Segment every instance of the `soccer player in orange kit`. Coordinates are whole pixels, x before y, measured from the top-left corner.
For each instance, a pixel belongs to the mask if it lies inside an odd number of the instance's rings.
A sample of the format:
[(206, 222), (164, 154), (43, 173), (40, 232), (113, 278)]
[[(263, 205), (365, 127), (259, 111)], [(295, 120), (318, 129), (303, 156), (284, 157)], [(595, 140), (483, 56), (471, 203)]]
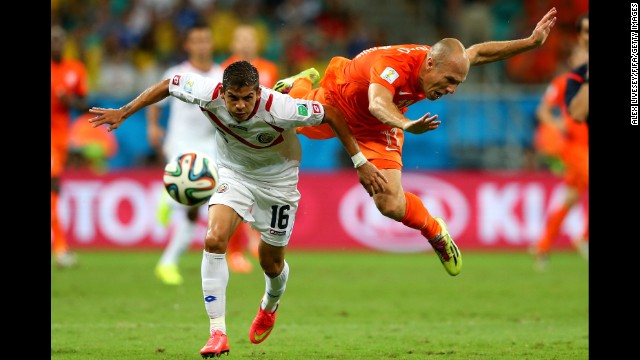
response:
[(51, 218), (52, 248), (57, 266), (63, 268), (74, 266), (77, 262), (75, 255), (70, 252), (65, 233), (61, 227), (58, 215), (58, 199), (60, 188), (60, 177), (62, 173), (67, 159), (70, 125), (70, 112), (73, 108), (78, 111), (87, 111), (88, 107), (85, 100), (88, 90), (87, 72), (84, 64), (77, 60), (64, 58), (63, 54), (66, 37), (66, 32), (61, 26), (51, 26), (51, 33)]
[[(308, 69), (297, 75), (279, 81), (273, 88), (296, 98), (311, 99), (337, 107), (345, 117), (365, 157), (380, 169), (389, 182), (384, 192), (373, 195), (373, 199), (379, 211), (384, 215), (420, 232), (429, 241), (448, 273), (453, 276), (460, 274), (462, 264), (460, 252), (450, 235), (443, 218), (433, 218), (417, 195), (404, 191), (401, 184), (402, 148), (405, 131), (418, 134), (437, 129), (440, 123), (435, 115), (426, 114), (417, 120), (410, 120), (403, 115), (409, 106), (423, 99), (436, 100), (447, 94), (453, 94), (457, 88), (466, 78), (471, 66), (498, 61), (541, 46), (546, 40), (556, 21), (556, 9), (552, 8), (540, 20), (529, 37), (516, 40), (483, 42), (467, 48), (457, 39), (446, 37), (432, 46), (412, 44), (377, 47), (365, 50), (351, 60), (341, 57), (333, 57), (318, 88), (311, 89), (320, 76), (315, 69)], [(334, 136), (328, 127), (321, 125), (297, 130), (311, 139), (326, 139)]]
[(274, 85), (278, 78), (278, 66), (273, 62), (260, 56), (260, 50), (259, 35), (257, 30), (254, 26), (247, 24), (240, 24), (234, 30), (230, 46), (231, 50), (231, 55), (221, 64), (222, 68), (226, 68), (231, 63), (241, 60), (245, 60), (249, 62), (257, 68), (260, 76), (260, 84), (270, 88)]
[[(552, 82), (545, 94), (543, 101), (548, 102), (554, 101), (560, 107), (563, 118), (564, 132), (564, 142), (559, 151), (559, 155), (565, 166), (564, 181), (567, 187), (566, 193), (563, 203), (551, 212), (546, 221), (545, 230), (541, 237), (533, 247), (532, 252), (535, 257), (535, 265), (538, 270), (545, 270), (548, 262), (548, 255), (553, 243), (559, 234), (561, 225), (571, 208), (578, 203), (582, 195), (588, 191), (589, 181), (589, 161), (588, 128), (586, 120), (582, 118), (584, 114), (572, 114), (569, 108), (569, 104), (583, 84), (588, 84), (589, 14), (582, 14), (575, 25), (578, 33), (578, 43), (586, 52), (586, 62), (581, 64)], [(582, 236), (571, 240), (582, 256), (588, 259), (588, 237), (589, 229), (587, 220)]]

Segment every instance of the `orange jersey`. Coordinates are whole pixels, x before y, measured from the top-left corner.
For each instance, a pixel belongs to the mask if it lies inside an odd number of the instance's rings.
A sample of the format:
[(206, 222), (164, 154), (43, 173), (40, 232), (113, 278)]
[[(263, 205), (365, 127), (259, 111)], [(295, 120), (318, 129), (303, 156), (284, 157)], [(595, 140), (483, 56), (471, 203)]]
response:
[(418, 84), (418, 72), (431, 47), (424, 45), (408, 44), (402, 45), (377, 47), (365, 50), (351, 60), (339, 57), (333, 58), (327, 69), (321, 85), (326, 91), (327, 103), (338, 107), (344, 115), (354, 134), (362, 131), (378, 133), (389, 130), (393, 127), (384, 124), (369, 112), (368, 88), (371, 83), (380, 84), (393, 93), (393, 102), (401, 112), (405, 112), (407, 107), (427, 97)]
[[(424, 99), (426, 95), (418, 84), (418, 75), (420, 67), (432, 47), (424, 45), (409, 44), (405, 45), (375, 47), (363, 51), (351, 60), (341, 57), (333, 57), (320, 83), (321, 87), (313, 90), (304, 96), (308, 99), (313, 99), (337, 107), (345, 118), (365, 157), (380, 169), (402, 169), (402, 149), (404, 141), (404, 133), (401, 129), (385, 125), (369, 112), (368, 88), (371, 83), (380, 84), (393, 93), (393, 102), (400, 112), (404, 113), (410, 105)], [(298, 128), (298, 132), (312, 139), (325, 139), (335, 136), (326, 124), (313, 127)]]
[(60, 176), (67, 158), (67, 150), (69, 139), (70, 109), (60, 101), (59, 96), (62, 94), (73, 94), (77, 96), (86, 96), (88, 89), (87, 73), (84, 65), (78, 61), (74, 60), (64, 60), (59, 63), (55, 63), (52, 59), (51, 64), (51, 170), (51, 176), (56, 177)]
[(577, 75), (568, 72), (555, 77), (547, 88), (543, 97), (544, 102), (551, 106), (560, 108), (562, 116), (564, 120), (565, 130), (565, 138), (569, 146), (575, 145), (584, 147), (588, 146), (588, 125), (584, 122), (575, 121), (568, 113), (565, 102), (568, 79)]
[[(249, 62), (258, 70), (260, 81), (260, 85), (270, 88), (274, 86), (278, 79), (278, 68), (276, 64), (270, 61), (263, 58), (256, 58)], [(221, 65), (223, 69), (232, 63), (237, 61), (244, 60), (239, 57), (235, 55), (231, 55), (229, 58), (224, 61)]]
[(574, 73), (569, 72), (555, 77), (548, 87), (543, 97), (543, 101), (549, 105), (560, 108), (565, 127), (564, 136), (564, 142), (561, 147), (559, 155), (566, 167), (564, 179), (567, 184), (583, 191), (588, 188), (589, 180), (589, 170), (588, 125), (584, 122), (575, 121), (568, 113), (565, 100), (568, 80), (576, 76)]
[(68, 137), (70, 118), (70, 109), (62, 103), (59, 99), (60, 94), (72, 94), (78, 96), (86, 96), (88, 92), (88, 84), (86, 67), (79, 61), (69, 59), (65, 59), (58, 63), (51, 61), (51, 138), (53, 142), (64, 144), (68, 143)]

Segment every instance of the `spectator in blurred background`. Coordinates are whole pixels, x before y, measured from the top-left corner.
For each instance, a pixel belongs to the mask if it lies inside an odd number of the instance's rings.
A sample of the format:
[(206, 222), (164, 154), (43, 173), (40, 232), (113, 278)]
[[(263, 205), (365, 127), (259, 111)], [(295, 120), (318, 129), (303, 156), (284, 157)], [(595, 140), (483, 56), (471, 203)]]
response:
[[(545, 224), (545, 229), (541, 237), (532, 249), (535, 259), (536, 269), (545, 270), (548, 263), (548, 255), (553, 243), (559, 235), (561, 225), (569, 212), (588, 191), (589, 179), (589, 158), (588, 135), (588, 61), (589, 39), (589, 21), (588, 13), (579, 17), (576, 25), (579, 46), (584, 50), (584, 57), (579, 66), (575, 67), (565, 75), (559, 78), (560, 83), (551, 83), (545, 95), (545, 102), (550, 98), (558, 98), (560, 102), (561, 112), (563, 119), (563, 144), (559, 149), (558, 153), (565, 166), (564, 175), (564, 181), (566, 185), (566, 193), (563, 203), (550, 213)], [(588, 258), (588, 215), (584, 230), (580, 237), (571, 240), (583, 257)]]
[[(383, 215), (419, 231), (428, 240), (448, 273), (453, 276), (460, 274), (462, 264), (460, 252), (450, 235), (443, 219), (432, 217), (419, 197), (403, 190), (401, 180), (402, 161), (401, 157), (405, 131), (416, 134), (420, 134), (437, 128), (441, 121), (427, 113), (415, 122), (403, 116), (409, 106), (423, 99), (436, 100), (447, 94), (453, 94), (457, 88), (466, 78), (471, 66), (503, 60), (520, 53), (537, 48), (545, 42), (555, 22), (557, 10), (553, 8), (542, 17), (529, 37), (508, 41), (493, 41), (476, 44), (466, 49), (458, 39), (446, 38), (431, 46), (412, 44), (372, 48), (364, 51), (352, 60), (341, 57), (334, 57), (326, 71), (320, 87), (311, 90), (319, 75), (313, 68), (276, 83), (275, 89), (289, 94), (296, 98), (311, 99), (337, 107), (345, 117), (365, 156), (384, 173), (390, 184), (386, 190), (373, 196), (376, 206)], [(324, 125), (298, 129), (299, 133), (313, 139), (324, 139), (334, 137), (333, 133)]]
[(97, 91), (104, 95), (110, 96), (114, 98), (126, 98), (136, 92), (136, 88), (138, 77), (137, 69), (133, 64), (131, 60), (130, 51), (119, 43), (118, 37), (114, 34), (110, 34), (105, 40), (105, 45), (103, 58), (98, 77), (98, 86)]
[(77, 261), (75, 254), (71, 253), (66, 240), (66, 235), (61, 226), (58, 216), (58, 200), (60, 189), (60, 180), (68, 155), (70, 118), (72, 110), (83, 112), (87, 110), (86, 96), (88, 92), (87, 72), (83, 63), (75, 59), (65, 58), (64, 53), (66, 38), (66, 31), (60, 26), (56, 25), (51, 27), (51, 222), (52, 248), (56, 265), (62, 268), (70, 267), (76, 265)]
[(286, 289), (290, 269), (285, 259), (285, 252), (293, 230), (300, 194), (297, 186), (301, 156), (300, 143), (295, 131), (296, 126), (311, 126), (327, 122), (353, 160), (360, 182), (370, 196), (385, 189), (385, 177), (361, 153), (356, 141), (338, 110), (314, 101), (296, 100), (259, 85), (259, 76), (256, 68), (246, 61), (231, 63), (224, 71), (222, 82), (193, 73), (175, 73), (169, 78), (151, 86), (126, 105), (118, 109), (91, 108), (90, 112), (96, 116), (89, 120), (96, 126), (108, 124), (108, 131), (115, 130), (134, 113), (169, 96), (173, 96), (202, 110), (219, 131), (215, 144), (218, 151), (220, 185), (209, 201), (207, 230), (205, 238), (201, 269), (203, 298), (210, 321), (210, 337), (199, 353), (206, 358), (230, 352), (226, 331), (226, 291), (229, 280), (229, 273), (225, 253), (231, 236), (241, 222), (249, 221), (262, 234), (259, 248), (260, 264), (264, 272), (265, 286), (257, 314), (250, 327), (249, 340), (255, 344), (265, 341), (273, 329), (280, 300)]
[[(159, 103), (150, 105), (147, 110), (148, 140), (157, 153), (163, 153), (165, 162), (187, 151), (199, 151), (207, 155), (215, 162), (217, 157), (215, 142), (211, 140), (216, 136), (216, 130), (198, 107), (195, 107), (176, 98), (171, 98)], [(179, 259), (188, 248), (195, 234), (200, 206), (186, 207), (175, 202), (164, 192), (158, 204), (157, 215), (160, 224), (168, 226), (172, 217), (177, 220), (176, 226), (172, 230), (172, 234), (155, 269), (155, 275), (166, 285), (178, 285), (184, 282), (179, 270)], [(223, 69), (212, 60), (214, 48), (211, 29), (205, 22), (195, 22), (185, 33), (184, 50), (188, 55), (187, 60), (168, 69), (162, 78), (165, 79), (177, 72), (193, 72), (221, 82)], [(246, 272), (251, 270), (251, 263), (241, 254), (239, 261), (236, 256), (230, 263), (230, 267), (233, 271)], [(169, 104), (169, 115), (166, 134), (160, 124), (161, 106)], [(234, 237), (233, 243), (243, 239)], [(239, 227), (237, 233), (241, 233), (243, 227)]]
[(249, 62), (257, 68), (260, 76), (260, 84), (269, 88), (273, 87), (278, 79), (278, 68), (275, 63), (260, 56), (260, 54), (263, 44), (259, 44), (258, 34), (256, 30), (252, 25), (246, 24), (240, 24), (234, 30), (230, 46), (231, 54), (221, 65), (224, 68), (234, 62), (241, 60), (245, 60)]

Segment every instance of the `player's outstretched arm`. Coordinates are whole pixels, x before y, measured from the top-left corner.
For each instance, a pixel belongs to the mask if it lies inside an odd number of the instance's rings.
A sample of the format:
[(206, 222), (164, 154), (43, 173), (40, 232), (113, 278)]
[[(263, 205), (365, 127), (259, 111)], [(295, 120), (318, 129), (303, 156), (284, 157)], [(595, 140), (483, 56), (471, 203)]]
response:
[(485, 42), (473, 45), (467, 49), (467, 52), (471, 65), (479, 65), (493, 62), (503, 60), (523, 52), (534, 49), (542, 45), (546, 40), (551, 30), (555, 24), (557, 11), (555, 7), (546, 13), (538, 23), (530, 36), (522, 39), (505, 41), (493, 41)]
[(437, 129), (440, 123), (437, 119), (438, 115), (430, 116), (430, 112), (426, 114), (419, 119), (414, 121), (407, 118), (401, 113), (393, 102), (393, 94), (385, 87), (379, 84), (371, 83), (368, 90), (369, 108), (370, 113), (383, 123), (390, 126), (399, 128), (410, 133), (418, 134)]
[(577, 93), (570, 101), (568, 110), (570, 115), (577, 121), (582, 122), (586, 121), (589, 114), (589, 82), (584, 82), (581, 86)]
[(88, 111), (96, 116), (88, 120), (95, 127), (105, 124), (109, 124), (108, 131), (112, 131), (118, 128), (122, 122), (139, 110), (149, 105), (156, 103), (169, 96), (169, 79), (166, 79), (153, 85), (146, 89), (132, 101), (118, 109), (110, 109), (93, 107)]
[(372, 164), (368, 161), (360, 151), (357, 141), (351, 132), (344, 118), (337, 108), (324, 104), (325, 116), (322, 123), (328, 123), (351, 157), (358, 174), (359, 181), (371, 197), (377, 193), (385, 192), (385, 185), (388, 181), (384, 175)]

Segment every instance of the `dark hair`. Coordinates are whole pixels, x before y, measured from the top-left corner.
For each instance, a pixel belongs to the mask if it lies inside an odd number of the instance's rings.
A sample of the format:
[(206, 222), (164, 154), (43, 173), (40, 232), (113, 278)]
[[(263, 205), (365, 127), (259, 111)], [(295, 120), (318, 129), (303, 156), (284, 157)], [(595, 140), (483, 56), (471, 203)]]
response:
[(185, 28), (184, 29), (184, 33), (183, 31), (182, 36), (185, 40), (193, 30), (204, 30), (211, 29), (208, 23), (202, 19), (199, 18), (195, 20)]
[(257, 90), (259, 87), (259, 77), (257, 69), (250, 63), (244, 60), (231, 63), (224, 71), (222, 85), (224, 90), (231, 88), (240, 88), (250, 86)]
[(578, 17), (578, 18), (575, 25), (576, 30), (579, 34), (582, 30), (583, 19), (584, 20), (588, 20), (589, 18), (589, 13), (587, 12)]

